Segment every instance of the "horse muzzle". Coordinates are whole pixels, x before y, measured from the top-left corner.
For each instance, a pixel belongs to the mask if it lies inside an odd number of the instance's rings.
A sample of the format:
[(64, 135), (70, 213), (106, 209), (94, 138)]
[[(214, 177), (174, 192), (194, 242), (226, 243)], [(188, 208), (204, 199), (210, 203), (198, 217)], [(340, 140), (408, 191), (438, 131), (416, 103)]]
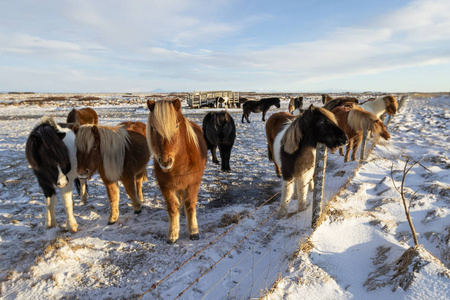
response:
[(163, 170), (167, 170), (171, 169), (174, 163), (174, 161), (172, 157), (168, 157), (170, 158), (167, 160), (163, 160), (160, 156), (157, 160), (159, 165)]
[(86, 169), (83, 173), (82, 170), (77, 170), (78, 176), (79, 179), (86, 180), (89, 178), (89, 169)]

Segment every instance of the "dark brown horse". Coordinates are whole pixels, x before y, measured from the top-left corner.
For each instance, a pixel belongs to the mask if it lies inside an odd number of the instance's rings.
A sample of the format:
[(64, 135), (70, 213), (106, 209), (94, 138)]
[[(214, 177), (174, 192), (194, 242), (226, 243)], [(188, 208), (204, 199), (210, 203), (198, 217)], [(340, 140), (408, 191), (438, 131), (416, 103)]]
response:
[(330, 111), (331, 111), (336, 107), (341, 106), (345, 103), (347, 105), (351, 104), (349, 103), (357, 104), (359, 103), (358, 99), (354, 97), (338, 97), (328, 101), (323, 107), (324, 108)]
[(179, 236), (179, 226), (180, 221), (179, 206), (184, 206), (190, 239), (199, 240), (199, 235), (196, 212), (197, 196), (206, 164), (207, 156), (207, 147), (201, 127), (186, 119), (181, 112), (181, 102), (178, 98), (174, 100), (163, 100), (156, 102), (152, 100), (147, 100), (147, 105), (150, 110), (147, 123), (147, 139), (153, 159), (155, 175), (166, 204), (170, 222), (167, 240), (170, 244), (176, 242)]
[(132, 202), (135, 214), (141, 213), (141, 204), (143, 200), (142, 189), (142, 182), (147, 179), (147, 165), (150, 155), (145, 135), (132, 130), (128, 129), (123, 125), (113, 127), (96, 125), (83, 125), (74, 127), (74, 131), (76, 135), (75, 144), (77, 151), (77, 167), (78, 177), (84, 179), (90, 178), (97, 170), (106, 187), (111, 209), (110, 215), (108, 221), (108, 225), (113, 224), (117, 221), (119, 214), (119, 207), (120, 193), (118, 181), (122, 181), (126, 191)]
[[(349, 161), (350, 149), (353, 149), (351, 159), (356, 161), (356, 154), (360, 144), (361, 143), (364, 130), (371, 131), (375, 134), (380, 134), (383, 139), (388, 140), (390, 136), (385, 125), (373, 114), (364, 110), (357, 105), (353, 105), (352, 107), (346, 106), (335, 107), (332, 111), (338, 122), (339, 127), (342, 128), (349, 138), (344, 159), (345, 163)], [(341, 147), (340, 152), (343, 156), (343, 151)]]
[(67, 123), (73, 123), (81, 125), (88, 124), (98, 124), (98, 116), (94, 109), (90, 108), (91, 107), (87, 107), (78, 110), (74, 108), (69, 113), (67, 117)]

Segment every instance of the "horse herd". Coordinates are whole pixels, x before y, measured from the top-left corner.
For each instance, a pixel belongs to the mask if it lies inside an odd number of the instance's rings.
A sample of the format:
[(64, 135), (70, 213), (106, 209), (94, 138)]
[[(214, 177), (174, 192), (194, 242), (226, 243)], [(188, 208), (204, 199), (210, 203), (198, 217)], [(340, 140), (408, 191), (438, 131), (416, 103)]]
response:
[[(56, 226), (55, 216), (56, 188), (60, 189), (67, 217), (66, 227), (76, 233), (78, 225), (73, 213), (72, 187), (74, 182), (84, 204), (87, 200), (87, 180), (98, 172), (106, 188), (110, 206), (109, 225), (118, 221), (120, 193), (118, 182), (121, 181), (132, 202), (134, 213), (139, 215), (143, 200), (142, 183), (147, 180), (147, 164), (153, 156), (154, 175), (164, 198), (169, 217), (168, 243), (175, 243), (179, 237), (180, 219), (179, 207), (184, 208), (190, 240), (200, 239), (196, 213), (197, 197), (207, 160), (207, 150), (211, 152), (213, 163), (220, 164), (215, 151), (219, 148), (222, 171), (229, 172), (231, 151), (236, 137), (236, 128), (233, 118), (226, 110), (206, 113), (201, 127), (183, 116), (180, 99), (168, 99), (159, 101), (147, 100), (148, 114), (147, 123), (127, 121), (115, 126), (99, 125), (97, 114), (92, 108), (74, 109), (68, 114), (66, 123), (56, 123), (51, 117), (43, 117), (41, 123), (34, 128), (27, 139), (25, 154), (44, 193), (46, 209), (45, 226), (49, 228)], [(384, 124), (378, 117), (384, 113), (396, 114), (397, 102), (394, 96), (385, 96), (359, 106), (357, 99), (347, 97), (333, 98), (323, 96), (325, 107), (313, 107), (303, 109), (303, 97), (294, 98), (288, 112), (278, 112), (271, 115), (266, 122), (266, 135), (268, 143), (268, 159), (274, 163), (277, 176), (282, 178), (283, 187), (281, 203), (277, 217), (285, 216), (296, 185), (298, 197), (298, 211), (306, 210), (306, 194), (311, 185), (315, 161), (315, 149), (318, 143), (322, 143), (332, 150), (348, 145), (345, 157), (347, 162), (349, 149), (353, 149), (352, 160), (363, 132), (367, 130), (388, 140), (389, 135)], [(246, 101), (243, 106), (242, 123), (249, 122), (249, 114), (263, 112), (262, 121), (271, 106), (280, 107), (280, 98), (266, 98), (259, 101)]]

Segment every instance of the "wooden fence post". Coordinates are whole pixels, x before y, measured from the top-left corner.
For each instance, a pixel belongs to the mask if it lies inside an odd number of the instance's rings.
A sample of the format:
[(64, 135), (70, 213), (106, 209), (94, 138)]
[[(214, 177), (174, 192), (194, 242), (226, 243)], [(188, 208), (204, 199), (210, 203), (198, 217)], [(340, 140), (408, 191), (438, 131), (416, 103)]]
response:
[(361, 141), (361, 146), (360, 159), (361, 161), (365, 159), (365, 154), (367, 138), (368, 134), (367, 130), (364, 130), (363, 134), (362, 143)]
[(324, 188), (327, 154), (327, 147), (323, 144), (318, 144), (316, 151), (316, 156), (314, 176), (313, 204), (312, 205), (312, 227), (316, 228), (318, 218), (321, 214), (323, 196), (324, 192)]

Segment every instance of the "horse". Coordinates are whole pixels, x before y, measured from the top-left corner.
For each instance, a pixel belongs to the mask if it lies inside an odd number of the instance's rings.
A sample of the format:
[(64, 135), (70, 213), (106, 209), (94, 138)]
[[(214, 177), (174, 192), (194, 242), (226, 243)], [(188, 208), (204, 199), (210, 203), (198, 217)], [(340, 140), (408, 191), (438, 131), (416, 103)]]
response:
[[(339, 127), (342, 128), (347, 135), (349, 139), (346, 149), (346, 152), (343, 160), (348, 163), (349, 159), (350, 149), (353, 149), (351, 157), (352, 161), (356, 160), (356, 154), (362, 139), (363, 130), (371, 131), (376, 134), (381, 134), (379, 135), (387, 141), (390, 137), (390, 136), (385, 125), (373, 114), (364, 110), (357, 105), (353, 105), (352, 107), (346, 106), (335, 107), (332, 111), (338, 122)], [(340, 150), (340, 154), (344, 156), (342, 147)]]
[(223, 107), (228, 108), (230, 105), (230, 101), (229, 97), (223, 96), (225, 97), (220, 96), (215, 98), (215, 105), (216, 109), (218, 107), (222, 108)]
[[(281, 204), (278, 213), (278, 218), (281, 218), (287, 214), (290, 199), (292, 198), (295, 182), (297, 187), (298, 205), (297, 209), (299, 212), (306, 209), (306, 199), (308, 188), (312, 183), (315, 165), (315, 149), (318, 143), (322, 143), (331, 149), (337, 148), (347, 143), (347, 137), (343, 130), (337, 125), (337, 121), (332, 113), (322, 108), (311, 106), (298, 117), (294, 117), (286, 113), (282, 114), (275, 114), (271, 116), (266, 124), (266, 133), (269, 132), (271, 136), (268, 140), (268, 149), (272, 149), (272, 158), (277, 166), (280, 168), (283, 186)], [(274, 135), (273, 145), (269, 145)]]
[(173, 100), (147, 101), (149, 112), (147, 124), (147, 140), (153, 159), (155, 176), (165, 201), (169, 217), (169, 226), (167, 242), (173, 244), (178, 240), (180, 223), (179, 208), (180, 204), (184, 206), (190, 239), (199, 240), (199, 233), (196, 212), (197, 197), (207, 160), (207, 147), (201, 127), (186, 119), (181, 112), (181, 102), (178, 98)]
[(325, 104), (326, 104), (333, 99), (332, 97), (327, 94), (322, 94), (322, 103)]
[[(25, 151), (26, 158), (32, 168), (45, 197), (46, 212), (45, 215), (45, 222), (46, 228), (52, 228), (56, 226), (55, 207), (57, 200), (55, 188), (59, 188), (67, 216), (66, 225), (69, 230), (75, 233), (78, 229), (78, 225), (73, 213), (73, 196), (72, 191), (74, 180), (78, 189), (79, 183), (77, 180), (77, 174), (76, 170), (77, 166), (75, 142), (75, 135), (71, 130), (69, 124), (56, 124), (52, 117), (43, 117), (40, 124), (35, 127), (30, 134), (26, 142)], [(80, 193), (81, 197), (86, 197), (85, 193)]]
[(73, 130), (76, 136), (75, 141), (77, 161), (77, 171), (79, 178), (86, 180), (89, 178), (97, 171), (106, 187), (111, 209), (107, 224), (112, 225), (118, 220), (119, 214), (119, 208), (120, 192), (118, 181), (122, 181), (126, 191), (132, 202), (134, 213), (141, 214), (141, 203), (143, 202), (142, 187), (142, 183), (147, 180), (147, 164), (150, 158), (150, 154), (146, 139), (145, 132), (137, 132), (131, 129), (127, 129), (126, 125), (108, 126), (86, 124), (79, 126), (74, 126)]
[(398, 107), (398, 103), (396, 98), (392, 95), (388, 95), (388, 96), (379, 97), (372, 101), (365, 102), (364, 104), (360, 105), (361, 108), (372, 113), (378, 118), (380, 118), (382, 114), (386, 113), (390, 115), (395, 115), (397, 111)]
[(67, 117), (67, 123), (74, 123), (79, 125), (90, 124), (98, 124), (98, 116), (94, 109), (90, 108), (91, 107), (87, 107), (78, 110), (74, 108), (69, 113)]
[(237, 105), (238, 108), (242, 107), (240, 106), (242, 105), (250, 99), (243, 97), (239, 97)]
[(358, 99), (354, 97), (350, 97), (346, 96), (347, 97), (338, 97), (328, 101), (323, 107), (324, 108), (330, 111), (331, 111), (336, 107), (341, 106), (345, 103), (347, 105), (350, 103), (356, 104), (356, 106), (359, 102)]
[(231, 171), (230, 164), (229, 162), (232, 148), (236, 137), (236, 129), (234, 121), (231, 115), (225, 111), (219, 112), (209, 112), (204, 118), (202, 123), (203, 135), (207, 145), (207, 149), (211, 151), (212, 159), (215, 164), (219, 164), (219, 162), (216, 153), (217, 146), (219, 149), (221, 160), (221, 170), (227, 172)]
[(123, 122), (122, 122), (118, 125), (122, 125), (128, 130), (130, 130), (138, 133), (146, 137), (146, 124), (142, 122), (136, 121), (137, 122), (131, 121), (125, 121)]
[(303, 107), (303, 98), (302, 96), (298, 96), (300, 97), (292, 98), (291, 99), (288, 105), (288, 110), (291, 114), (297, 109), (301, 110)]
[(243, 108), (242, 123), (244, 123), (244, 118), (246, 119), (248, 123), (250, 123), (249, 118), (249, 116), (251, 112), (255, 113), (259, 113), (262, 112), (262, 121), (265, 121), (265, 116), (267, 112), (271, 106), (275, 106), (280, 109), (280, 98), (276, 97), (271, 97), (273, 98), (264, 98), (258, 101), (253, 101), (249, 100), (247, 101), (243, 104)]

